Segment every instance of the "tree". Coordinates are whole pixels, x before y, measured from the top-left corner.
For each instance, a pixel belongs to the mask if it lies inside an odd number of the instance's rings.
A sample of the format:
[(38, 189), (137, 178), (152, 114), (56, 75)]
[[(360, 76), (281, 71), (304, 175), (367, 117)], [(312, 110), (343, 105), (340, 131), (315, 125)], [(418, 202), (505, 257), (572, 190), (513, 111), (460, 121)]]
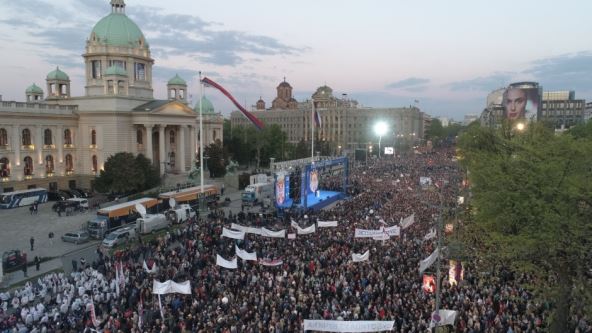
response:
[(471, 184), (474, 224), (469, 226), (475, 235), (479, 235), (480, 255), (489, 263), (502, 263), (520, 272), (527, 272), (536, 278), (538, 288), (534, 289), (535, 294), (542, 298), (550, 300), (553, 306), (549, 326), (550, 332), (563, 332), (574, 331), (569, 322), (570, 315), (577, 311), (583, 311), (590, 316), (592, 300), (589, 272), (592, 267), (592, 225), (589, 221), (592, 216), (592, 168), (592, 139), (588, 138), (577, 138), (570, 134), (557, 136), (552, 131), (540, 124), (533, 124), (523, 132), (515, 130), (511, 123), (505, 123), (500, 130), (496, 130), (474, 126), (461, 135), (459, 144), (461, 161), (468, 171)]
[(101, 172), (95, 183), (96, 189), (101, 192), (127, 193), (140, 191), (157, 186), (160, 182), (158, 171), (154, 166), (152, 166), (150, 161), (141, 154), (136, 157), (131, 153), (125, 152), (121, 152), (109, 157), (105, 163), (105, 168)]
[(208, 157), (207, 162), (207, 170), (209, 170), (211, 177), (219, 177), (223, 176), (226, 172), (226, 164), (225, 160), (224, 151), (221, 144), (219, 140), (215, 142), (204, 148), (204, 155)]
[(445, 133), (442, 124), (440, 120), (436, 118), (432, 119), (429, 127), (425, 135), (426, 139), (434, 141), (434, 142), (443, 138)]

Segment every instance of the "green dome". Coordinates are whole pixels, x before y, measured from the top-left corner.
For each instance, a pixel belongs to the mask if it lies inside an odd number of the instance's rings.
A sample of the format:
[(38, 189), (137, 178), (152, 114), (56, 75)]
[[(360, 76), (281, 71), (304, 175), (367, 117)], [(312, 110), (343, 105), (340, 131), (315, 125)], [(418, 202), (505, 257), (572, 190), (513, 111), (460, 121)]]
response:
[(64, 72), (59, 69), (59, 65), (54, 71), (50, 72), (47, 76), (47, 80), (58, 80), (69, 81), (69, 76)]
[(171, 85), (187, 85), (185, 80), (178, 76), (178, 74), (176, 74), (175, 77), (174, 77), (168, 81), (168, 84)]
[(91, 34), (91, 41), (96, 41), (102, 44), (117, 46), (138, 47), (142, 46), (142, 42), (147, 47), (148, 45), (142, 32), (138, 26), (129, 18), (124, 13), (111, 13), (99, 21), (94, 27)]
[(110, 67), (105, 71), (105, 75), (114, 75), (127, 76), (127, 72), (123, 68), (114, 65)]
[[(215, 113), (214, 107), (212, 103), (204, 96), (202, 98), (202, 113)], [(195, 113), (199, 113), (200, 106), (199, 102), (197, 102), (194, 108)]]
[(43, 94), (43, 90), (34, 83), (26, 89), (26, 93)]

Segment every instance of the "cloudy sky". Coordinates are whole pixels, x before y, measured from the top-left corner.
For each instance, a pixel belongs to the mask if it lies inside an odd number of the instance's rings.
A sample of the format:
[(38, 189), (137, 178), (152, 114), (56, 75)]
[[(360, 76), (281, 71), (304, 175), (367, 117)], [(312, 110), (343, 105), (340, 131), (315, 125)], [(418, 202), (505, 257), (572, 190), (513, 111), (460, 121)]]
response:
[[(294, 1), (242, 0), (126, 0), (126, 12), (141, 28), (148, 40), (155, 63), (153, 84), (156, 98), (166, 98), (166, 81), (177, 73), (187, 80), (194, 102), (198, 97), (197, 72), (201, 71), (230, 90), (236, 99), (250, 107), (261, 96), (270, 106), (277, 86), (285, 77), (294, 89), (294, 96), (300, 100), (307, 99), (318, 86), (328, 84), (338, 98), (345, 94), (366, 106), (375, 107), (409, 106), (418, 100), (420, 108), (432, 115), (461, 119), (466, 113), (478, 113), (483, 109), (487, 92), (519, 80), (536, 80), (547, 90), (575, 90), (578, 98), (592, 99), (592, 27), (589, 16), (592, 11), (592, 1), (498, 0), (494, 2), (469, 0), (428, 0), (414, 1), (392, 0), (300, 0)], [(83, 95), (84, 83), (82, 55), (86, 41), (95, 23), (110, 12), (109, 0), (38, 0), (16, 1), (1, 0), (0, 5), (0, 73), (0, 92), (5, 100), (24, 100), (24, 89), (33, 82), (45, 89), (45, 75), (57, 65), (71, 76), (73, 95)], [(234, 107), (216, 92), (207, 89), (206, 93), (219, 111), (228, 114)]]

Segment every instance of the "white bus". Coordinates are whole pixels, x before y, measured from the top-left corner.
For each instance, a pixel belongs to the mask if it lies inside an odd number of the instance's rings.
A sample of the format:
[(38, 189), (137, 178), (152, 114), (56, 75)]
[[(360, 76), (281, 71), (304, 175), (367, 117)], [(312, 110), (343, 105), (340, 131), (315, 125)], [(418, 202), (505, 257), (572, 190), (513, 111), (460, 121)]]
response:
[(37, 188), (33, 189), (23, 190), (10, 192), (0, 193), (0, 208), (5, 209), (10, 208), (14, 208), (34, 204), (35, 202), (40, 203), (47, 202), (48, 198), (48, 194), (46, 189), (42, 188)]

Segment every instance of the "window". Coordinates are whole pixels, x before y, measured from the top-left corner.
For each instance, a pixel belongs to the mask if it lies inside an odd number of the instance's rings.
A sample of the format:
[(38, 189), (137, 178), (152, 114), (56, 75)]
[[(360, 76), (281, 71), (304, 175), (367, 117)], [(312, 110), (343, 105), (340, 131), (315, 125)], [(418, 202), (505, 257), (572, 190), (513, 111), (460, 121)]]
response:
[(137, 132), (137, 144), (143, 144), (143, 133), (141, 129), (138, 129)]
[(96, 146), (96, 130), (93, 129), (91, 132), (91, 145)]
[(119, 67), (125, 70), (126, 68), (126, 63), (122, 60), (110, 60), (109, 63), (109, 67), (114, 66)]
[(217, 135), (217, 134), (216, 130), (213, 130), (213, 141), (216, 141)]
[(169, 163), (171, 167), (174, 167), (175, 165), (175, 152), (170, 152), (169, 155)]
[(101, 64), (100, 60), (95, 60), (91, 61), (91, 74), (93, 79), (99, 79), (102, 77)]
[(44, 145), (52, 145), (52, 133), (50, 129), (45, 129), (44, 134)]
[(46, 173), (53, 173), (54, 171), (54, 161), (52, 155), (47, 155), (45, 159), (45, 165)]
[(64, 144), (68, 145), (72, 145), (72, 138), (71, 131), (68, 129), (67, 128), (64, 132)]
[(73, 159), (71, 154), (67, 154), (65, 157), (66, 165), (66, 171), (68, 172), (73, 171)]
[(125, 95), (125, 88), (124, 81), (118, 81), (118, 94), (121, 95)]
[(134, 76), (136, 81), (142, 81), (146, 79), (145, 74), (145, 64), (141, 63), (135, 63), (135, 72)]
[(8, 144), (8, 137), (6, 129), (2, 128), (0, 128), (0, 146), (7, 146)]
[(92, 158), (92, 170), (93, 172), (97, 172), (98, 168), (97, 166), (98, 166), (97, 156), (95, 155), (93, 155)]
[(111, 95), (114, 94), (114, 85), (113, 80), (108, 80), (107, 83), (107, 94)]
[(8, 158), (5, 157), (0, 159), (0, 177), (5, 178), (5, 177), (9, 177), (10, 175), (9, 161)]
[(175, 144), (175, 133), (174, 131), (170, 131), (170, 144)]
[(29, 129), (24, 129), (22, 132), (22, 145), (27, 146), (31, 145), (31, 134)]
[(24, 174), (25, 176), (29, 176), (33, 175), (33, 161), (31, 157), (28, 156), (24, 158)]

